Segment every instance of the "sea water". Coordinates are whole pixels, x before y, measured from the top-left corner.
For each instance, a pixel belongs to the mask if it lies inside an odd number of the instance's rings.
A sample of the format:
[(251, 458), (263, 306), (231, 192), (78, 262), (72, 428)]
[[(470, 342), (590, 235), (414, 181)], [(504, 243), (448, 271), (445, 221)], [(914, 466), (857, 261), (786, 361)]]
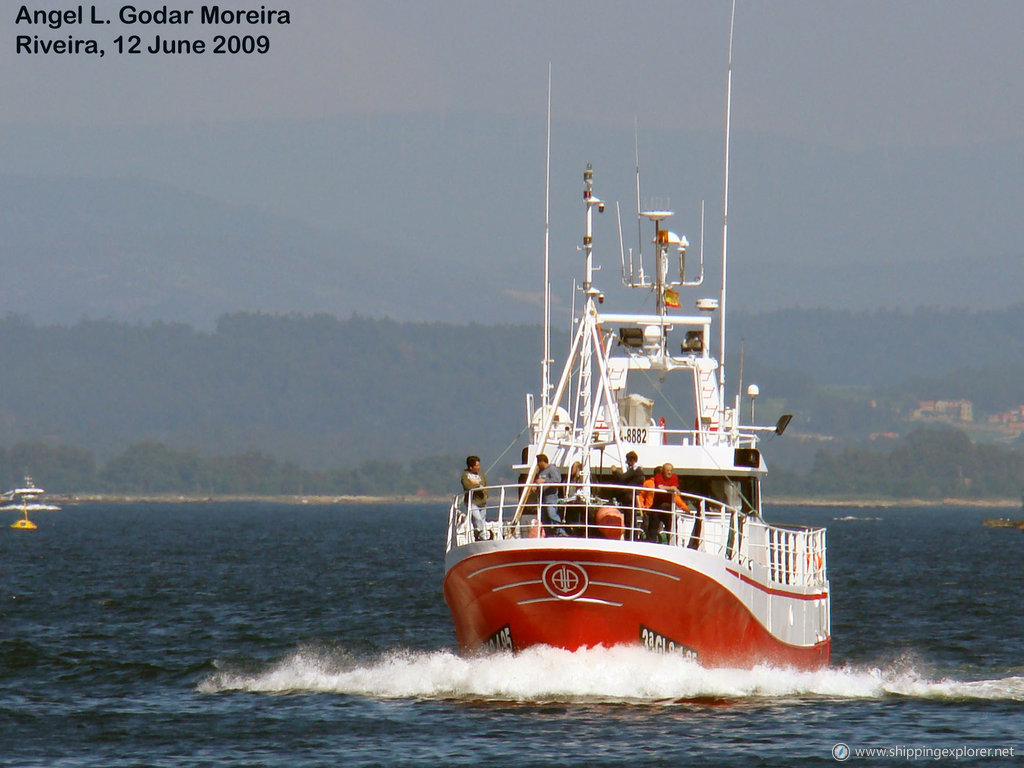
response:
[(770, 508), (771, 520), (827, 525), (833, 601), (833, 663), (826, 669), (706, 669), (684, 659), (632, 648), (529, 651), (467, 658), (459, 655), (441, 589), (446, 508), (439, 504), (327, 505), (229, 504), (66, 505), (63, 511), (37, 514), (38, 531), (0, 530), (0, 766), (277, 766), (816, 765), (840, 762), (901, 765), (921, 761), (972, 766), (1024, 763), (1024, 621), (1021, 610), (1023, 533), (981, 525), (987, 512), (970, 508)]

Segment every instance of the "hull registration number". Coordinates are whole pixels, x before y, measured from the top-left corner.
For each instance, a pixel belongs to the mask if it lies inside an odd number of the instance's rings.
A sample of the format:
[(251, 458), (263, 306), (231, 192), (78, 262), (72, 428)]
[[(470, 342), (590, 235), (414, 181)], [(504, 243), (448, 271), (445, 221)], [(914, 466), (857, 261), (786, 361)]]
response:
[(494, 651), (514, 651), (514, 645), (509, 625), (507, 624), (484, 640), (482, 646), (486, 649)]
[(640, 627), (640, 644), (648, 649), (659, 653), (676, 654), (692, 660), (697, 660), (697, 652), (690, 648), (646, 627), (642, 625)]
[(625, 442), (636, 444), (645, 444), (647, 441), (647, 429), (643, 428), (623, 428), (621, 437), (624, 443)]

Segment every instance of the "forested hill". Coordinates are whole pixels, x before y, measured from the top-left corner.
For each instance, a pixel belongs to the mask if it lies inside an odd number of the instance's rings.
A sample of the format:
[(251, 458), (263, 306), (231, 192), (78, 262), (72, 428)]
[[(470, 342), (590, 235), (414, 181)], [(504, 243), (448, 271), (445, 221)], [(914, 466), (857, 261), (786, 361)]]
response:
[[(143, 440), (212, 457), (256, 451), (311, 469), (355, 466), (367, 459), (406, 461), (423, 456), (481, 454), (487, 465), (518, 438), (525, 423), (525, 393), (539, 390), (541, 335), (537, 327), (401, 323), (360, 317), (235, 314), (222, 317), (212, 333), (177, 324), (134, 325), (113, 321), (84, 320), (73, 326), (38, 326), (13, 315), (0, 321), (0, 445), (37, 441), (89, 450), (101, 463)], [(975, 401), (976, 411), (1024, 405), (1024, 305), (1012, 308), (973, 313), (920, 310), (910, 313), (856, 314), (815, 310), (735, 316), (730, 327), (734, 356), (743, 337), (746, 353), (744, 381), (758, 381), (766, 402), (781, 398), (798, 416), (808, 403), (819, 402), (816, 387), (851, 384), (923, 398), (964, 397)], [(567, 342), (564, 334), (554, 335), (555, 358), (560, 360)]]
[(0, 443), (40, 440), (86, 448), (103, 461), (133, 442), (151, 441), (209, 456), (256, 450), (314, 469), (358, 464), (368, 458), (403, 460), (442, 452), (490, 454), (514, 439), (524, 422), (524, 393), (537, 387), (541, 342), (533, 328), (402, 324), (386, 320), (237, 314), (223, 317), (212, 334), (175, 324), (130, 325), (108, 321), (84, 321), (72, 327), (38, 327), (14, 317), (0, 321)]
[(743, 337), (747, 356), (768, 367), (803, 372), (822, 385), (859, 385), (883, 388), (905, 380), (942, 376), (954, 370), (1024, 366), (1024, 303), (1007, 308), (975, 311), (923, 308), (908, 312), (885, 310), (858, 313), (847, 311), (819, 309), (790, 309), (754, 314), (737, 314), (730, 318), (729, 328), (732, 357), (738, 353), (738, 340)]

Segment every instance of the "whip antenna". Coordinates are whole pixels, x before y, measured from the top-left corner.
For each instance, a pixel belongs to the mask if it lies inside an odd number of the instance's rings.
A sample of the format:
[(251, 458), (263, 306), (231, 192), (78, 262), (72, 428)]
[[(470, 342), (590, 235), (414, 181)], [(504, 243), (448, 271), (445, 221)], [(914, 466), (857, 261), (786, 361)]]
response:
[(544, 252), (544, 333), (542, 375), (542, 404), (545, 408), (549, 405), (551, 352), (550, 351), (550, 292), (549, 259), (550, 205), (550, 147), (551, 125), (551, 65), (549, 61), (548, 80), (547, 108), (546, 159), (545, 186), (545, 219)]
[(724, 416), (725, 403), (726, 331), (726, 291), (728, 210), (729, 194), (729, 161), (731, 106), (731, 93), (733, 46), (733, 34), (735, 11), (735, 0), (731, 3), (727, 77), (727, 100), (726, 109), (723, 211), (722, 266), (720, 301), (720, 357), (719, 404)]

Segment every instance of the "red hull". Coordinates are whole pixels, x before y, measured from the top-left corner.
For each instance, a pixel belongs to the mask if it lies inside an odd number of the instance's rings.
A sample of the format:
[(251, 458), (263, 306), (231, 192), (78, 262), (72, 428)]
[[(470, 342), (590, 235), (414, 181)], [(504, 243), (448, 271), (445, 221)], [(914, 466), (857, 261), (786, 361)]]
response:
[[(570, 547), (481, 549), (452, 564), (446, 574), (443, 593), (453, 616), (458, 643), (465, 652), (487, 647), (519, 649), (542, 644), (573, 650), (583, 647), (642, 644), (657, 650), (688, 654), (706, 666), (749, 666), (765, 663), (816, 669), (829, 663), (830, 639), (803, 646), (786, 643), (771, 633), (737, 594), (698, 568), (639, 552)], [(824, 594), (783, 593), (760, 586), (732, 571), (722, 570), (722, 580), (743, 581), (774, 596), (800, 601), (824, 598)]]

